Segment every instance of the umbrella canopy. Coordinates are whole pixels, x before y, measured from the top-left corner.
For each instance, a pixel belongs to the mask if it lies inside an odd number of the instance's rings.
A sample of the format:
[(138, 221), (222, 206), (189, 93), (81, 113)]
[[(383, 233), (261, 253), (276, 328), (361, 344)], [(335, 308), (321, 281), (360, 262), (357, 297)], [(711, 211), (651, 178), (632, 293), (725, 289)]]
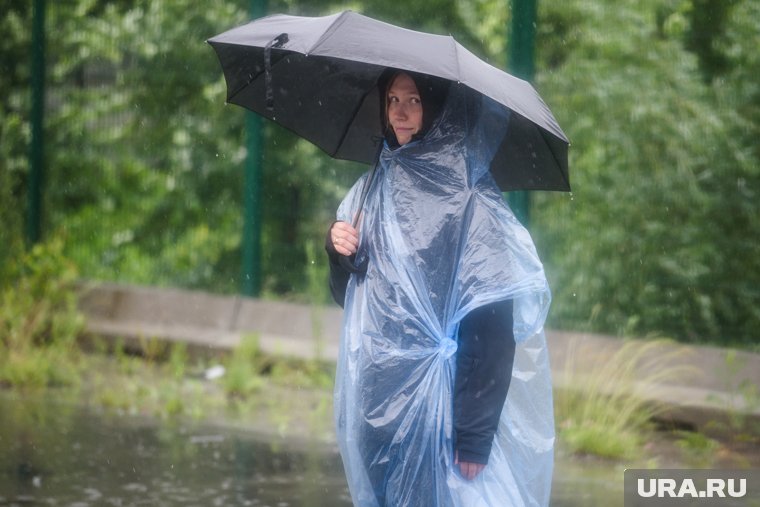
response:
[(491, 164), (491, 172), (502, 190), (570, 190), (568, 174), (568, 141), (551, 112), (531, 85), (484, 62), (450, 37), (408, 30), (349, 11), (323, 17), (269, 16), (225, 32), (208, 40), (220, 60), (227, 84), (227, 101), (247, 108), (282, 125), (318, 146), (332, 157), (374, 164), (377, 154), (377, 143), (382, 134), (377, 81), (386, 68), (413, 71), (451, 80), (489, 97), (513, 112), (506, 135)]

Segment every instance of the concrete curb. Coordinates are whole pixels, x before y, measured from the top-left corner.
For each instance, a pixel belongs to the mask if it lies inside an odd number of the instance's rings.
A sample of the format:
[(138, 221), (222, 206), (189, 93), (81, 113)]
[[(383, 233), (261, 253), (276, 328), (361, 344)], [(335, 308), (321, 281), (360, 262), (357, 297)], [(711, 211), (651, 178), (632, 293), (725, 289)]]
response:
[(320, 358), (333, 361), (337, 359), (342, 312), (339, 308), (317, 307), (301, 304), (259, 300), (235, 296), (214, 295), (203, 292), (108, 284), (86, 286), (82, 290), (79, 306), (87, 319), (86, 332), (111, 339), (121, 338), (127, 347), (139, 348), (141, 339), (158, 339), (163, 341), (186, 343), (193, 353), (207, 355), (218, 355), (231, 351), (246, 335), (257, 334), (260, 348), (266, 353), (304, 359)]
[[(151, 339), (185, 343), (191, 353), (210, 356), (228, 353), (248, 334), (257, 334), (262, 351), (269, 354), (305, 359), (337, 360), (343, 310), (336, 307), (323, 307), (210, 294), (204, 292), (108, 284), (90, 284), (82, 288), (80, 308), (87, 318), (87, 332), (111, 340), (122, 339), (126, 347), (140, 350), (142, 340)], [(662, 417), (689, 427), (700, 428), (721, 427), (741, 416), (760, 426), (760, 354), (710, 347), (673, 344), (656, 344), (643, 340), (628, 340), (589, 334), (547, 330), (555, 387), (574, 389), (596, 374), (595, 382), (605, 382), (604, 375), (610, 374), (610, 390), (619, 389), (618, 365), (635, 356), (633, 376), (640, 380), (625, 386), (644, 398), (663, 407)], [(649, 377), (655, 381), (642, 382)]]

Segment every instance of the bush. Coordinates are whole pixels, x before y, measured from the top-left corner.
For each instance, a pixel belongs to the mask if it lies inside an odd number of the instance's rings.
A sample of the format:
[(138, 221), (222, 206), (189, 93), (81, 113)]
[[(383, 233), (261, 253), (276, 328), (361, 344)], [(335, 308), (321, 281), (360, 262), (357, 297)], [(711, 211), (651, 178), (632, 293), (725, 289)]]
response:
[[(534, 228), (554, 293), (551, 327), (640, 336), (655, 333), (684, 341), (750, 345), (757, 342), (759, 279), (757, 244), (759, 203), (756, 190), (760, 181), (756, 153), (757, 117), (741, 116), (757, 109), (757, 94), (740, 93), (739, 84), (750, 82), (737, 69), (757, 67), (749, 42), (760, 33), (760, 24), (747, 13), (740, 19), (730, 18), (729, 35), (742, 28), (732, 49), (736, 54), (736, 79), (706, 84), (700, 57), (685, 46), (679, 20), (682, 13), (662, 11), (662, 2), (625, 0), (611, 9), (587, 0), (545, 4), (542, 54), (549, 56), (537, 81), (571, 140), (570, 159), (573, 194), (566, 196), (537, 195)], [(743, 2), (742, 8), (749, 12), (751, 2)], [(731, 103), (725, 93), (739, 98)]]
[(84, 318), (77, 310), (76, 269), (62, 254), (63, 242), (58, 239), (45, 244), (37, 245), (21, 257), (3, 283), (0, 294), (0, 384), (16, 386), (42, 386), (75, 384), (78, 379), (78, 359), (76, 340), (83, 328)]

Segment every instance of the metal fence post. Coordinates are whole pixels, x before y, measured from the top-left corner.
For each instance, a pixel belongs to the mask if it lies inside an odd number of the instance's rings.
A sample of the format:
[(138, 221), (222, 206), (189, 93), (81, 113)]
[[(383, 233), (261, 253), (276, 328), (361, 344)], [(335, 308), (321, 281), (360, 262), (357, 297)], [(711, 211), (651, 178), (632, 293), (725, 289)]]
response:
[[(534, 46), (537, 17), (537, 0), (511, 0), (512, 12), (509, 42), (509, 54), (508, 69), (513, 75), (532, 82), (535, 72), (534, 55)], [(530, 193), (523, 191), (509, 192), (508, 199), (518, 220), (528, 228), (530, 220)]]
[(29, 150), (29, 163), (28, 196), (26, 224), (26, 236), (28, 245), (31, 246), (40, 240), (42, 231), (41, 226), (43, 185), (44, 181), (44, 126), (45, 90), (45, 0), (34, 0), (33, 7), (31, 60), (31, 110), (30, 114), (31, 134), (31, 140)]
[[(263, 157), (263, 127), (261, 117), (249, 111), (246, 114), (246, 135), (247, 155), (245, 163), (244, 188), (244, 227), (242, 241), (242, 293), (247, 296), (254, 297), (260, 295), (261, 285), (261, 253), (262, 215), (261, 196)], [(264, 16), (267, 10), (267, 0), (251, 0), (250, 7), (251, 17), (255, 19)]]

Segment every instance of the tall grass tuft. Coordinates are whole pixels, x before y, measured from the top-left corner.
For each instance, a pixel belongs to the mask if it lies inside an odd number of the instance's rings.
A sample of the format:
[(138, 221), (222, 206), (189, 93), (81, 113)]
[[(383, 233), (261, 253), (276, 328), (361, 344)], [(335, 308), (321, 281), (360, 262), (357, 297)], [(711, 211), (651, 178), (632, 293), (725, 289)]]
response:
[(569, 345), (563, 372), (557, 380), (560, 386), (555, 395), (555, 408), (559, 440), (571, 453), (596, 455), (607, 458), (638, 458), (652, 420), (663, 408), (653, 401), (653, 395), (662, 385), (695, 373), (693, 369), (676, 360), (685, 354), (684, 349), (666, 340), (628, 341), (616, 352), (606, 355), (588, 345), (584, 346), (574, 342)]
[(243, 335), (240, 343), (226, 360), (226, 372), (223, 378), (223, 388), (229, 396), (245, 398), (257, 392), (263, 386), (264, 382), (261, 376), (262, 370), (262, 356), (259, 346), (258, 334)]

